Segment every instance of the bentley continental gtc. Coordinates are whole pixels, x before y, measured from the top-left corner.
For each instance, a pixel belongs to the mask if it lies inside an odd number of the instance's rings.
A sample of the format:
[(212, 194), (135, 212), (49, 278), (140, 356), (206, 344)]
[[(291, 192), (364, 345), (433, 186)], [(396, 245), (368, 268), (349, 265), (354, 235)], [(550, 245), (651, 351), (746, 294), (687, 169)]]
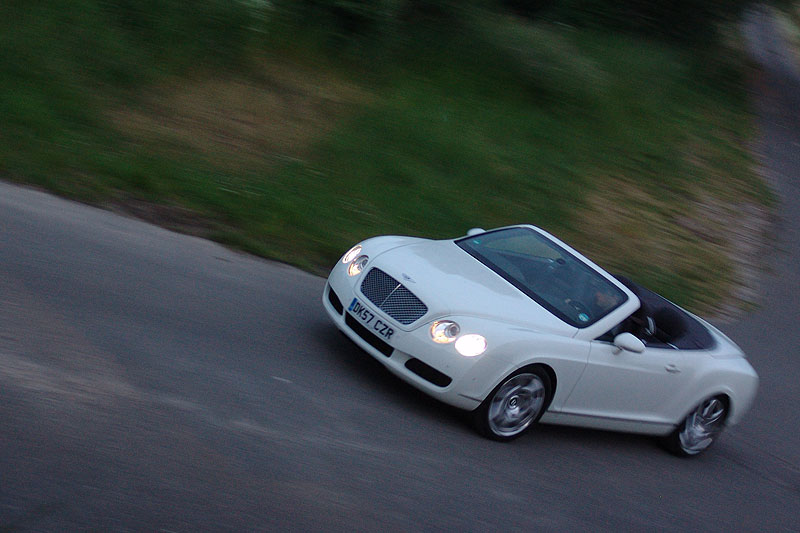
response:
[(754, 400), (759, 379), (739, 347), (712, 325), (627, 278), (613, 276), (551, 234), (528, 224), (486, 231), (476, 228), (460, 239), (436, 240), (397, 236), (372, 237), (352, 247), (332, 269), (322, 295), (323, 306), (336, 325), (352, 341), (402, 379), (440, 401), (471, 412), (475, 427), (481, 434), (496, 440), (513, 440), (538, 422), (579, 426), (654, 435), (677, 455), (692, 456), (707, 450), (724, 428), (739, 422)]

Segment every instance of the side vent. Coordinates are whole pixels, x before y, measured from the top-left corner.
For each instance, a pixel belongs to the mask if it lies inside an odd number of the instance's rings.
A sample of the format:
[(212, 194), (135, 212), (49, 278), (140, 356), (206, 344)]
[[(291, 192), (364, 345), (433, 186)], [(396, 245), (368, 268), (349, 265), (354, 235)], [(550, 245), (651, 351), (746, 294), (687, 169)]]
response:
[(333, 289), (329, 287), (328, 299), (333, 308), (341, 315), (343, 312), (343, 305)]

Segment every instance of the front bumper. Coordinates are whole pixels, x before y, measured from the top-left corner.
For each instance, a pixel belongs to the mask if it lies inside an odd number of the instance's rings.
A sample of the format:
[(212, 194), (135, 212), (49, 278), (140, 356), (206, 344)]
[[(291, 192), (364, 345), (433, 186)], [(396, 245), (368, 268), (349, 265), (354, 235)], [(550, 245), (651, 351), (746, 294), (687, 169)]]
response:
[[(337, 327), (355, 343), (403, 380), (442, 402), (467, 410), (474, 410), (495, 385), (495, 377), (504, 375), (506, 362), (490, 356), (488, 352), (478, 357), (464, 357), (456, 352), (453, 344), (436, 344), (430, 339), (429, 328), (436, 316), (431, 312), (408, 327), (400, 324), (374, 306), (358, 289), (362, 275), (353, 277), (348, 276), (340, 262), (331, 273), (322, 295), (323, 306)], [(377, 317), (370, 325), (366, 325), (348, 310), (354, 298)], [(379, 334), (379, 329), (388, 325), (393, 332), (387, 340)]]

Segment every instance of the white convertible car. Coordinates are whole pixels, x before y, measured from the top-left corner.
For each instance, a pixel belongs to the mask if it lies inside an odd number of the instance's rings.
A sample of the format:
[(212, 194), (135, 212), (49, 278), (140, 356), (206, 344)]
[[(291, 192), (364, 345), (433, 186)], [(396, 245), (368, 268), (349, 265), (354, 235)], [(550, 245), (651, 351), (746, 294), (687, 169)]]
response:
[(481, 433), (496, 440), (512, 440), (538, 421), (664, 436), (664, 443), (678, 455), (696, 455), (708, 448), (725, 426), (737, 423), (753, 403), (759, 379), (739, 348), (713, 326), (654, 293), (621, 277), (614, 277), (558, 239), (537, 227), (521, 225), (488, 231), (472, 229), (467, 236), (449, 241), (396, 236), (373, 237), (351, 248), (334, 267), (323, 292), (323, 305), (334, 322), (350, 339), (404, 380), (443, 402), (473, 412), (474, 423)]

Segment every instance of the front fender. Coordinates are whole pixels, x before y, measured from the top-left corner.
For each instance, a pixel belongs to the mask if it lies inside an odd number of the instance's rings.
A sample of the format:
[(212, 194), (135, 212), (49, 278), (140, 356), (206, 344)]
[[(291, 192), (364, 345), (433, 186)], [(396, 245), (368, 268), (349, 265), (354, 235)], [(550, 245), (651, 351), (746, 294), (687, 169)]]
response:
[[(589, 352), (589, 343), (565, 337), (537, 334), (529, 331), (523, 332), (517, 329), (516, 333), (519, 337), (498, 344), (469, 370), (464, 380), (463, 395), (482, 402), (491, 392), (498, 385), (509, 375), (524, 367), (536, 364), (543, 364), (549, 366), (555, 374), (557, 382), (549, 410), (559, 411), (581, 375), (587, 364)], [(489, 380), (481, 377), (492, 376)]]

